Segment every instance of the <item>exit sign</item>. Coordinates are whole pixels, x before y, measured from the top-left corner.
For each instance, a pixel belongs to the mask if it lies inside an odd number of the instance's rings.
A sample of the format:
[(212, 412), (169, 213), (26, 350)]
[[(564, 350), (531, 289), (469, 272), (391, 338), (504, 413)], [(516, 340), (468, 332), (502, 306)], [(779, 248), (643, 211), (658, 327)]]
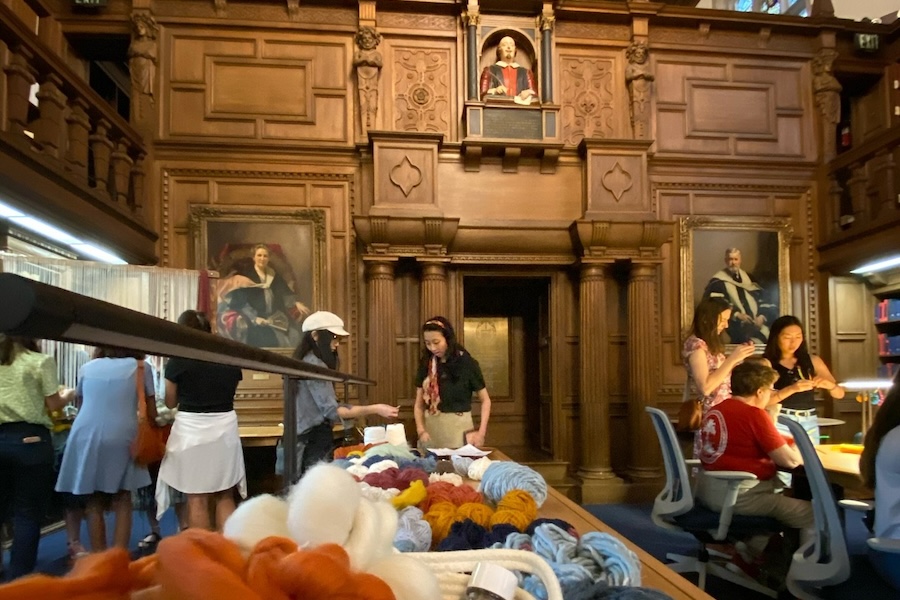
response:
[(108, 4), (108, 0), (73, 0), (73, 4), (76, 6), (91, 7), (104, 7)]
[(880, 38), (879, 34), (869, 33), (856, 33), (854, 36), (854, 44), (856, 49), (865, 52), (877, 52), (880, 47)]

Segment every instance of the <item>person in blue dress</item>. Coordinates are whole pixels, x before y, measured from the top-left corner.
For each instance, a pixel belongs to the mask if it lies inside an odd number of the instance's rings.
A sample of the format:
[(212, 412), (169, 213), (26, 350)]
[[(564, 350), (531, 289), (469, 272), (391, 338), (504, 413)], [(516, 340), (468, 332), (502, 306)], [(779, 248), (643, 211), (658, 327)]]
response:
[(130, 540), (132, 513), (132, 492), (151, 483), (147, 469), (134, 463), (131, 454), (131, 445), (137, 433), (137, 379), (140, 365), (148, 417), (152, 422), (156, 417), (155, 394), (152, 372), (144, 367), (144, 354), (116, 348), (102, 348), (98, 353), (99, 357), (85, 364), (79, 372), (76, 394), (82, 401), (81, 408), (73, 424), (64, 454), (56, 487), (57, 491), (86, 497), (86, 514), (92, 550), (96, 552), (106, 549), (108, 543), (103, 511), (109, 506), (115, 515), (113, 544), (126, 549)]

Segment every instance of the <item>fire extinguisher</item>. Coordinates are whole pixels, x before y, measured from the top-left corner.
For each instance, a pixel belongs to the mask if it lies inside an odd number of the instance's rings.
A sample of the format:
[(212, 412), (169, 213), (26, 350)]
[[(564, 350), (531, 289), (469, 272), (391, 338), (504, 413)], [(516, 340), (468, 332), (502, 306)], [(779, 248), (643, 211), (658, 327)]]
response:
[(851, 131), (850, 126), (845, 124), (842, 127), (840, 131), (840, 144), (842, 148), (849, 148), (852, 142)]

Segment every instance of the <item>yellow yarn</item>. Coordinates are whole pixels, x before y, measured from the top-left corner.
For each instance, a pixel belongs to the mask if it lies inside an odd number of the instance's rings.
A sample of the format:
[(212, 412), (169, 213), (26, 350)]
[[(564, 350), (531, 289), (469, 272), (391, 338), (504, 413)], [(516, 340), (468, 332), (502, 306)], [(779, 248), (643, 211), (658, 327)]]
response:
[(494, 511), (488, 506), (482, 503), (469, 502), (463, 504), (459, 507), (457, 512), (456, 521), (460, 521), (468, 519), (486, 528), (490, 526), (491, 521)]
[(414, 480), (409, 487), (391, 500), (392, 504), (398, 511), (409, 506), (416, 506), (426, 498), (427, 492), (424, 483), (420, 480)]
[(537, 516), (537, 507), (535, 499), (527, 491), (515, 489), (508, 492), (499, 502), (497, 510), (492, 517), (490, 522), (491, 526), (502, 523), (508, 523), (516, 527), (521, 531), (525, 530), (531, 522), (535, 520)]
[(424, 515), (424, 519), (431, 525), (432, 531), (432, 539), (433, 545), (437, 545), (448, 536), (452, 525), (455, 519), (457, 508), (453, 503), (445, 501), (439, 501), (432, 505), (428, 512)]

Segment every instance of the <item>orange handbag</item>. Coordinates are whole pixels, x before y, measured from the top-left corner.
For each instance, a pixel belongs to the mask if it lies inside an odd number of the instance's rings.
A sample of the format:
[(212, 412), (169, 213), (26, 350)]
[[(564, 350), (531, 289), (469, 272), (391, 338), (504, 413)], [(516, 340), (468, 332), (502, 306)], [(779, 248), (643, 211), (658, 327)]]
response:
[(690, 377), (685, 384), (682, 400), (678, 415), (678, 420), (675, 429), (679, 432), (691, 432), (699, 430), (702, 419), (702, 403), (700, 399), (692, 398), (690, 394)]
[(146, 466), (161, 461), (165, 453), (167, 439), (171, 430), (171, 425), (160, 427), (148, 419), (144, 386), (144, 370), (145, 366), (143, 360), (138, 360), (136, 375), (137, 399), (137, 411), (138, 417), (137, 432), (131, 446), (131, 454), (136, 464)]

